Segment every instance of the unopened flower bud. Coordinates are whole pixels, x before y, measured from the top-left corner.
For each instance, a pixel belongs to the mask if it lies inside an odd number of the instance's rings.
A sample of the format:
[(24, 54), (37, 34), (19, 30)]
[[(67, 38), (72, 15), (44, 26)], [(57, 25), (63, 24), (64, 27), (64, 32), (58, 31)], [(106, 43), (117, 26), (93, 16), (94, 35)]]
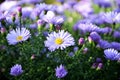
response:
[(0, 31), (2, 34), (6, 32), (6, 30), (3, 26), (0, 30)]
[(103, 63), (99, 63), (96, 70), (100, 70), (103, 66)]
[(84, 38), (80, 38), (78, 41), (79, 46), (80, 45), (83, 45), (85, 42)]

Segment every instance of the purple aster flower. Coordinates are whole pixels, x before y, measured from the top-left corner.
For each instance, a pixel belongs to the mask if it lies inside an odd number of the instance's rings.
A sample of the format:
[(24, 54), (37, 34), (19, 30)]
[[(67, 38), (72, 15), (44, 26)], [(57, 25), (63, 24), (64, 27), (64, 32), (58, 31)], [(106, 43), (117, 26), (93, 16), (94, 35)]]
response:
[(59, 31), (57, 32), (59, 33), (53, 32), (49, 34), (48, 35), (47, 40), (43, 43), (45, 43), (45, 47), (49, 47), (48, 48), (51, 52), (56, 50), (57, 49), (61, 48), (60, 49), (62, 50), (67, 47), (72, 46), (75, 44), (74, 39), (71, 35), (70, 33), (66, 32), (63, 30)]
[(116, 42), (111, 42), (111, 47), (117, 50), (120, 50), (120, 43)]
[(101, 39), (98, 44), (102, 49), (111, 48), (111, 45), (108, 41), (104, 40)]
[(63, 4), (65, 1), (66, 0), (56, 0), (59, 2)]
[(120, 22), (120, 18), (118, 17), (120, 17), (120, 13), (114, 12), (108, 12), (102, 15), (104, 16), (102, 17), (105, 22), (111, 24), (115, 23), (119, 23)]
[(99, 34), (96, 32), (91, 32), (90, 35), (91, 39), (96, 42), (99, 42), (101, 38)]
[(103, 13), (98, 13), (100, 14), (94, 14), (89, 16), (89, 18), (91, 21), (91, 23), (96, 24), (98, 24), (99, 25), (104, 23), (104, 21), (102, 17)]
[(101, 63), (102, 61), (102, 59), (100, 58), (96, 58), (96, 62), (98, 63)]
[(74, 52), (78, 51), (79, 47), (75, 46), (73, 49)]
[(90, 2), (80, 1), (80, 2), (75, 4), (73, 7), (75, 10), (85, 17), (88, 17), (89, 15), (89, 14), (93, 13), (93, 9)]
[(35, 22), (34, 24), (30, 24), (29, 28), (32, 29), (37, 29), (37, 24)]
[(53, 18), (55, 17), (55, 13), (53, 11), (49, 11), (46, 13), (47, 14), (43, 16), (42, 19), (43, 20), (48, 23), (52, 23)]
[[(0, 5), (0, 11), (5, 11), (9, 10), (13, 7), (17, 5), (17, 1), (5, 1), (1, 4)], [(8, 7), (8, 5), (9, 5), (9, 6)]]
[(58, 25), (63, 24), (64, 20), (65, 19), (61, 16), (56, 16), (58, 17), (54, 17), (52, 20), (52, 22), (54, 25)]
[(73, 51), (72, 53), (71, 51), (68, 55), (68, 56), (73, 57), (74, 55)]
[(31, 34), (30, 34), (29, 30), (28, 30), (25, 28), (20, 28), (22, 29), (18, 28), (15, 30), (10, 31), (10, 33), (8, 33), (6, 39), (7, 37), (8, 42), (10, 45), (14, 45), (18, 43), (19, 42), (25, 41), (29, 38)]
[(118, 6), (119, 8), (120, 6), (120, 1), (119, 0), (115, 0), (115, 1)]
[(61, 64), (60, 66), (55, 69), (56, 73), (56, 77), (58, 78), (62, 78), (66, 76), (68, 72), (67, 71), (63, 65)]
[(90, 23), (83, 24), (81, 23), (79, 24), (78, 25), (78, 29), (79, 29), (81, 34), (85, 34), (87, 32), (95, 32), (93, 31), (98, 32), (99, 32), (99, 30), (100, 28), (95, 25), (94, 25)]
[(29, 3), (30, 4), (39, 3), (43, 0), (21, 0), (22, 3)]
[(10, 75), (17, 76), (22, 74), (23, 73), (22, 66), (18, 64), (17, 64), (13, 66), (10, 71)]
[(31, 13), (33, 10), (33, 8), (31, 7), (23, 7), (22, 10), (22, 18), (27, 18), (25, 17), (29, 18)]
[(120, 38), (120, 32), (118, 31), (114, 31), (113, 36), (115, 38)]
[(118, 60), (120, 57), (120, 53), (118, 53), (118, 51), (114, 49), (110, 48), (111, 49), (105, 49), (104, 52), (106, 58), (112, 60)]
[(108, 8), (106, 7), (111, 7), (111, 5), (112, 5), (110, 0), (94, 0), (94, 3), (97, 4), (101, 7)]
[(106, 28), (101, 28), (99, 29), (99, 33), (106, 34), (111, 33), (112, 32), (112, 28), (108, 27), (104, 27)]

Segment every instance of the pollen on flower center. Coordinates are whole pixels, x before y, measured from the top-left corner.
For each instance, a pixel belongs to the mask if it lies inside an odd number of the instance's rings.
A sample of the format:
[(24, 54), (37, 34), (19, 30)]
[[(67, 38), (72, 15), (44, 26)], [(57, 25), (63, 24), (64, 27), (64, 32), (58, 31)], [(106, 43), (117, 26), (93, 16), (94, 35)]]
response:
[(19, 41), (20, 41), (24, 38), (21, 36), (17, 36), (16, 40)]
[(59, 45), (63, 43), (63, 39), (59, 38), (56, 38), (55, 41), (56, 44)]

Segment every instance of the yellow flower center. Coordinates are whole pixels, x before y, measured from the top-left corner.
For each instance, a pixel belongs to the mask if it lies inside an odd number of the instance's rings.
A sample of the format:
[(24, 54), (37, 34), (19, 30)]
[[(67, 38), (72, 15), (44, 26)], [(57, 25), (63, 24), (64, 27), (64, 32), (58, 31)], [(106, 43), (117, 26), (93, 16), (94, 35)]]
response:
[(20, 41), (24, 38), (21, 36), (17, 36), (16, 40), (19, 41)]
[(56, 38), (55, 40), (55, 44), (59, 45), (63, 43), (63, 39), (59, 38)]

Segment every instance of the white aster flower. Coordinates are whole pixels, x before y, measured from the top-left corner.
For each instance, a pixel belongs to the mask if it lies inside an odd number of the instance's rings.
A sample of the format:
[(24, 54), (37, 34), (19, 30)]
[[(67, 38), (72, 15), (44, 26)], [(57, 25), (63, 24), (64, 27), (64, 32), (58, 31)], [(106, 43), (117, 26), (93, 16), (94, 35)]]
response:
[(10, 33), (8, 33), (7, 37), (6, 37), (8, 41), (8, 42), (10, 45), (14, 45), (18, 43), (19, 42), (25, 41), (29, 38), (31, 34), (30, 34), (29, 30), (28, 30), (25, 28), (20, 28), (22, 29), (18, 28), (15, 30), (10, 31)]
[(63, 30), (59, 31), (58, 33), (54, 32), (53, 32), (49, 34), (48, 35), (47, 40), (44, 42), (46, 47), (48, 47), (48, 48), (51, 52), (54, 51), (56, 50), (54, 49), (59, 49), (60, 48), (62, 50), (67, 47), (70, 46), (74, 45), (74, 39), (71, 35), (70, 33), (66, 32)]

